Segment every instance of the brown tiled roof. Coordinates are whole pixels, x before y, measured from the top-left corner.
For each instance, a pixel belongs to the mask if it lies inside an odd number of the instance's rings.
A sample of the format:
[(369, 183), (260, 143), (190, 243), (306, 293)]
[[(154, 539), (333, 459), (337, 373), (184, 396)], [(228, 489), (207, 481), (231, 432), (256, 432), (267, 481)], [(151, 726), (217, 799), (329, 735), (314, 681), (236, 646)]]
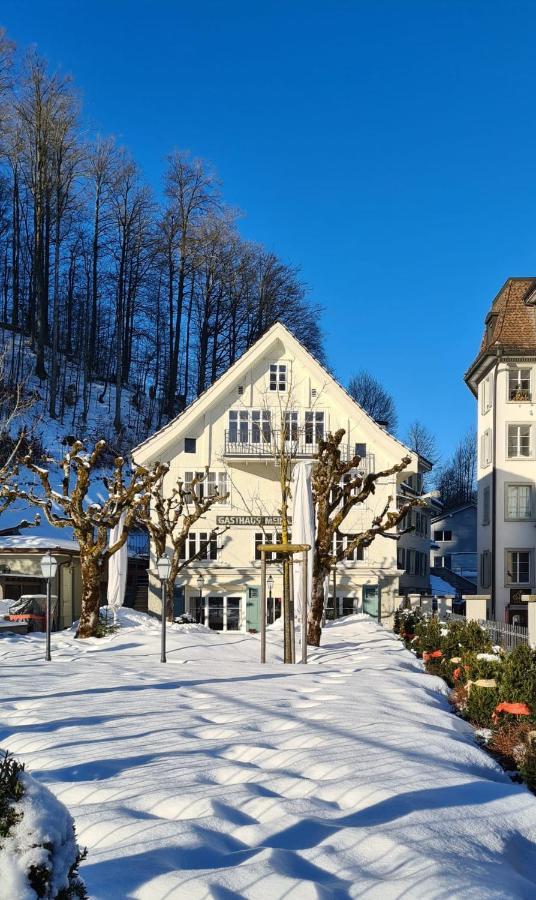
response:
[(509, 278), (494, 299), (490, 310), (486, 318), (486, 323), (479, 353), (469, 368), (465, 376), (465, 380), (474, 392), (473, 376), (477, 367), (487, 354), (494, 353), (496, 349), (508, 353), (522, 354), (527, 352), (536, 354), (536, 277), (525, 278)]
[(506, 282), (494, 300), (486, 321), (491, 320), (491, 329), (485, 328), (480, 350), (485, 351), (496, 345), (536, 351), (536, 321), (535, 308), (525, 302), (536, 289), (536, 278), (510, 278)]

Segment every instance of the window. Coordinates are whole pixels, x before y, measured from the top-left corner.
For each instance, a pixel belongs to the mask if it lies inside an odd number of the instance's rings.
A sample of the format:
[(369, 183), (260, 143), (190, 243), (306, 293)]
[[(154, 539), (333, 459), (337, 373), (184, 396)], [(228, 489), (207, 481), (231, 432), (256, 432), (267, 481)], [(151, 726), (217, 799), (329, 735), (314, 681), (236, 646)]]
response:
[(188, 541), (181, 558), (191, 560), (196, 559), (213, 561), (218, 559), (218, 544), (217, 535), (212, 532), (194, 532), (190, 531), (188, 537)]
[(297, 442), (299, 433), (299, 425), (298, 412), (294, 411), (286, 411), (284, 414), (285, 441), (290, 442)]
[(491, 553), (487, 550), (480, 554), (480, 580), (482, 588), (488, 588), (491, 584)]
[(508, 381), (508, 399), (511, 401), (531, 401), (531, 370), (528, 368), (513, 368), (509, 370)]
[[(228, 493), (228, 479), (227, 472), (225, 471), (216, 472), (210, 471), (207, 476), (206, 482), (207, 496), (210, 497), (217, 495), (223, 496)], [(221, 500), (220, 502), (224, 503), (228, 500)]]
[(305, 444), (317, 444), (324, 436), (324, 411), (305, 411)]
[(488, 465), (492, 462), (492, 430), (487, 428), (481, 436), (480, 457), (480, 464), (482, 468)]
[[(255, 560), (261, 560), (261, 552), (258, 546), (265, 544), (278, 544), (282, 543), (282, 537), (280, 533), (271, 533), (255, 532)], [(284, 555), (274, 552), (266, 553), (266, 558), (267, 562), (282, 561)], [(290, 531), (288, 537), (289, 543), (291, 540)]]
[(531, 499), (531, 484), (506, 484), (506, 504), (505, 519), (530, 519), (532, 506)]
[[(336, 553), (347, 548), (349, 543), (354, 539), (355, 535), (334, 535), (333, 540), (333, 552)], [(364, 560), (364, 550), (363, 546), (358, 546), (353, 550), (349, 556), (345, 558), (345, 561), (355, 562)]]
[(362, 460), (366, 458), (367, 454), (367, 447), (366, 443), (355, 443), (355, 455), (360, 457)]
[(239, 443), (244, 444), (249, 442), (249, 412), (246, 410), (231, 410), (229, 413), (229, 425), (228, 434), (230, 443)]
[(404, 570), (405, 566), (405, 549), (401, 547), (397, 547), (397, 565), (398, 569)]
[(521, 585), (530, 583), (530, 551), (524, 550), (506, 551), (506, 578), (507, 584), (519, 584)]
[(185, 448), (184, 448), (186, 453), (196, 453), (196, 438), (185, 438)]
[(520, 459), (531, 457), (531, 424), (509, 424), (507, 427), (507, 454), (509, 459), (519, 458)]
[(484, 414), (492, 407), (492, 376), (489, 376), (481, 382), (480, 390), (481, 402), (481, 413)]
[(411, 575), (415, 574), (415, 551), (410, 549), (406, 550), (406, 573)]
[(434, 530), (434, 541), (452, 541), (452, 530)]
[(482, 524), (486, 525), (490, 523), (490, 486), (483, 488), (482, 520)]
[(251, 416), (252, 420), (251, 429), (251, 439), (252, 443), (262, 443), (260, 442), (270, 443), (271, 437), (271, 412), (268, 410), (253, 410)]
[(270, 376), (269, 383), (270, 391), (276, 391), (283, 392), (287, 390), (287, 364), (270, 364)]

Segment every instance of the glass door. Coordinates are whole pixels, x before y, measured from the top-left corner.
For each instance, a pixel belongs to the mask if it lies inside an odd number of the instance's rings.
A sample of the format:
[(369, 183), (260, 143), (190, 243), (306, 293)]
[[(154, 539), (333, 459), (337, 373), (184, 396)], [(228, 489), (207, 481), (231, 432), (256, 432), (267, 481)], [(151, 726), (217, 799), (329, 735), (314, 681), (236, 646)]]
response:
[(363, 588), (363, 612), (380, 621), (380, 594), (378, 585), (365, 585)]
[(213, 630), (222, 632), (224, 623), (224, 597), (209, 597), (208, 602), (209, 609), (208, 622), (208, 627)]
[(226, 597), (227, 613), (227, 631), (238, 631), (240, 628), (240, 597)]

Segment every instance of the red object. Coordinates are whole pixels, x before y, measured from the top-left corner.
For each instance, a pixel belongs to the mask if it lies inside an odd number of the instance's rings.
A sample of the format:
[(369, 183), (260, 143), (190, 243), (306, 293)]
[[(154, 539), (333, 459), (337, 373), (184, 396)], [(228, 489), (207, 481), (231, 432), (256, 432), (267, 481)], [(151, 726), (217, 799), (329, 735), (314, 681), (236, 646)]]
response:
[(423, 652), (423, 661), (426, 662), (431, 659), (436, 659), (441, 658), (443, 654), (441, 650), (434, 650), (436, 651), (427, 652), (427, 651)]
[(461, 667), (457, 667), (453, 672), (453, 678), (454, 680), (458, 680), (460, 678), (461, 674)]
[(503, 712), (515, 715), (522, 715), (526, 716), (531, 714), (529, 707), (524, 703), (516, 703), (502, 702), (496, 706), (493, 717), (496, 722), (498, 714)]
[(46, 631), (46, 616), (42, 616), (29, 613), (31, 614), (9, 614), (8, 619), (11, 621), (20, 621), (28, 623), (29, 625), (33, 625), (33, 630), (38, 631)]

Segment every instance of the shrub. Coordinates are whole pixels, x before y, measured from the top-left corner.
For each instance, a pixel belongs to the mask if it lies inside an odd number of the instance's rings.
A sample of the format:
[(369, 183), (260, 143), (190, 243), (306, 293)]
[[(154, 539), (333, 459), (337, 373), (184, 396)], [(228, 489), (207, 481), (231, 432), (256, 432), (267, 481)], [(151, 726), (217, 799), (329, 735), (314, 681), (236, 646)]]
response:
[(482, 727), (490, 727), (493, 723), (493, 714), (498, 701), (498, 688), (480, 687), (472, 683), (467, 689), (467, 701), (464, 713), (466, 718), (473, 724)]
[(85, 900), (87, 893), (83, 882), (78, 875), (78, 868), (86, 853), (77, 844), (73, 820), (64, 806), (43, 786), (24, 771), (24, 767), (5, 752), (0, 764), (0, 871), (2, 878), (3, 896), (33, 896), (47, 900)]
[(500, 672), (499, 687), (499, 699), (507, 702), (520, 702), (528, 705), (536, 719), (536, 653), (524, 644), (520, 644), (506, 656)]
[(519, 769), (520, 774), (524, 781), (531, 790), (536, 793), (536, 746), (532, 745), (529, 746)]
[(441, 648), (441, 633), (442, 627), (437, 617), (431, 617), (430, 619), (424, 620), (416, 627), (416, 634), (419, 638), (418, 649), (420, 653), (427, 652), (432, 652)]

